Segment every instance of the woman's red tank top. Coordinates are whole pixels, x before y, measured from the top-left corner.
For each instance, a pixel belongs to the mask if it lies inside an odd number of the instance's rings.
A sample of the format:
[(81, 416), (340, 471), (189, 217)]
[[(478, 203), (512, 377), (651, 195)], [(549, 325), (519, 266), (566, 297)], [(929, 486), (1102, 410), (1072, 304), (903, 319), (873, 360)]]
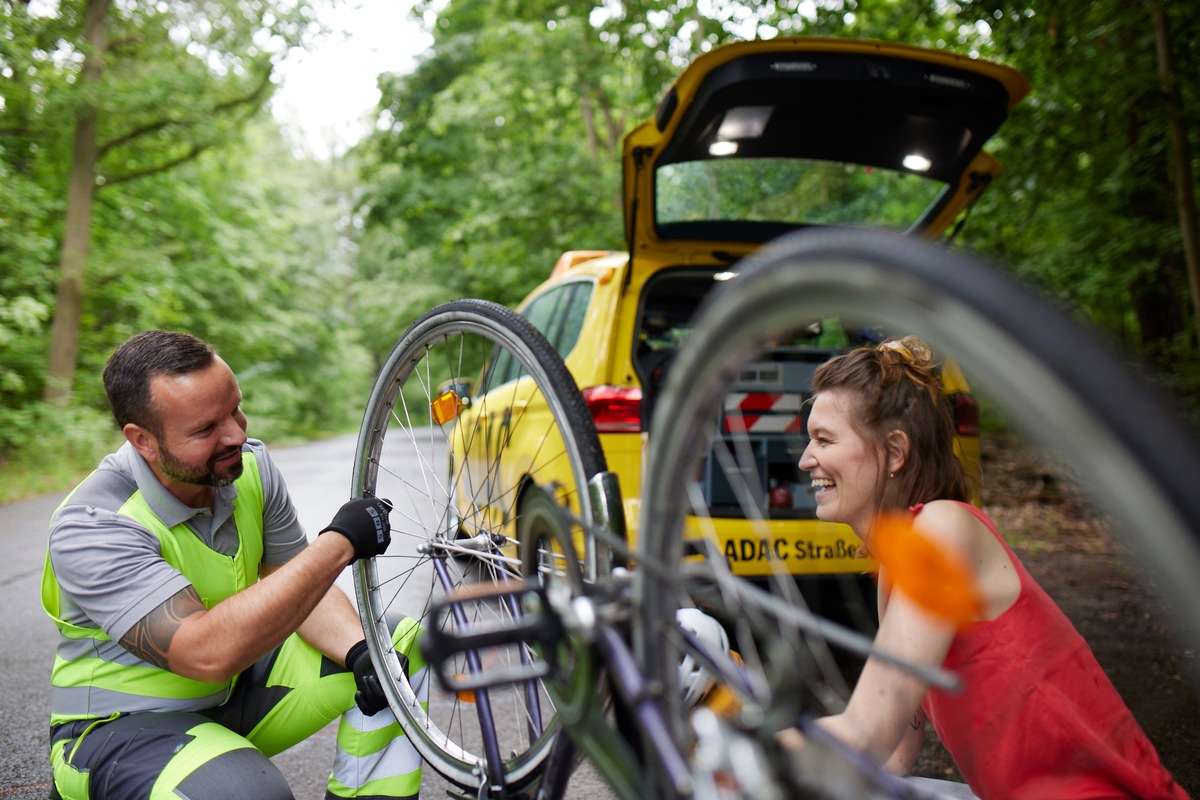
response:
[(1020, 579), (1020, 593), (1015, 603), (995, 620), (975, 623), (957, 635), (943, 665), (961, 677), (964, 689), (959, 694), (932, 689), (921, 706), (973, 791), (982, 798), (1063, 800), (1067, 798), (1188, 798), (1162, 765), (1153, 747), (1082, 638), (1056, 604), (1032, 578), (984, 512), (963, 503), (1004, 546)]

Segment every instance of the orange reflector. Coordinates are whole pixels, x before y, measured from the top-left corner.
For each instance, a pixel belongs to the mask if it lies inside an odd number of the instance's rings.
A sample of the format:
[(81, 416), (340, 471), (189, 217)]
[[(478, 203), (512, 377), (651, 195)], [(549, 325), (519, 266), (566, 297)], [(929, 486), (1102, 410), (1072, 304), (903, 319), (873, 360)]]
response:
[[(458, 700), (467, 703), (475, 703), (475, 694), (473, 690), (466, 689), (460, 690), (455, 693)], [(455, 678), (464, 678), (467, 676), (461, 675), (456, 675)]]
[(872, 535), (871, 552), (887, 571), (894, 586), (926, 611), (957, 626), (977, 618), (982, 606), (970, 568), (957, 554), (948, 552), (914, 528), (910, 514), (891, 513), (877, 518)]
[(448, 390), (432, 400), (430, 404), (431, 414), (435, 422), (439, 425), (443, 425), (457, 417), (460, 409), (459, 395), (453, 390)]
[[(726, 685), (718, 682), (703, 699), (700, 703), (722, 718), (732, 719), (741, 711), (742, 703), (735, 693)], [(743, 660), (736, 651), (730, 651), (729, 655), (739, 667), (744, 666)]]

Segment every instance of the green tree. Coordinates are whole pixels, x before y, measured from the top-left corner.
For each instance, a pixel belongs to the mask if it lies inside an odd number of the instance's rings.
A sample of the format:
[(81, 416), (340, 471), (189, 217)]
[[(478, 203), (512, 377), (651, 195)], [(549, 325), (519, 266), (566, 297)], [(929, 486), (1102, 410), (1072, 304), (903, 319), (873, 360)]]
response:
[(95, 199), (99, 192), (172, 169), (229, 140), (270, 96), (273, 59), (300, 40), (312, 24), (309, 4), (245, 0), (205, 0), (189, 3), (113, 3), (109, 0), (62, 0), (54, 17), (33, 17), (26, 3), (5, 0), (5, 10), (24, 45), (19, 97), (12, 117), (16, 124), (5, 128), (26, 149), (49, 150), (46, 162), (54, 165), (66, 183), (56, 295), (45, 384), (45, 399), (63, 402), (70, 394), (78, 353)]
[(692, 7), (651, 1), (623, 3), (622, 36), (662, 32), (654, 47), (672, 54), (715, 46), (727, 36), (834, 35), (901, 41), (996, 60), (1023, 70), (1032, 81), (1033, 92), (988, 147), (1009, 165), (966, 227), (966, 240), (1081, 315), (1109, 331), (1187, 397), (1200, 399), (1200, 242), (1195, 204), (1194, 136), (1200, 76), (1196, 56), (1200, 25), (1183, 3), (1154, 0), (1144, 4), (1124, 4), (1110, 0), (1080, 5), (1059, 0), (872, 3), (838, 0), (760, 4), (712, 3), (705, 21)]
[[(360, 321), (351, 302), (355, 246), (354, 172), (348, 161), (317, 162), (298, 157), (264, 109), (246, 110), (246, 121), (210, 121), (220, 135), (176, 161), (167, 169), (157, 169), (151, 146), (166, 148), (178, 131), (150, 134), (145, 147), (131, 149), (116, 162), (100, 159), (88, 236), (87, 291), (80, 304), (77, 380), (70, 407), (42, 403), (51, 312), (55, 310), (56, 259), (61, 248), (71, 136), (45, 132), (55, 118), (65, 123), (80, 66), (62, 48), (57, 59), (49, 55), (74, 24), (67, 16), (32, 18), (23, 7), (0, 19), (0, 98), (0, 346), (0, 483), (7, 498), (15, 486), (30, 491), (57, 489), (115, 443), (98, 374), (111, 350), (133, 332), (155, 327), (192, 331), (212, 341), (238, 371), (255, 435), (274, 440), (346, 430), (358, 420), (371, 378), (369, 358), (358, 344)], [(50, 482), (36, 483), (32, 476), (43, 469), (56, 473)], [(161, 111), (170, 112), (169, 92), (156, 98)]]
[[(1181, 3), (1162, 6), (1174, 45), (1170, 52), (1176, 68), (1169, 78), (1177, 96), (1164, 93), (1151, 6), (1103, 0), (1082, 5), (1043, 0), (1013, 4), (985, 0), (964, 5), (964, 13), (988, 28), (995, 55), (1026, 73), (1034, 90), (1004, 131), (1006, 172), (996, 190), (985, 195), (972, 227), (971, 242), (1002, 256), (1018, 273), (1103, 327), (1158, 368), (1174, 375), (1181, 390), (1193, 393), (1197, 364), (1195, 322), (1181, 222), (1195, 209), (1180, 211), (1176, 194), (1191, 194), (1192, 170), (1185, 137), (1196, 129), (1195, 103), (1200, 81), (1194, 48), (1200, 28)], [(1183, 139), (1172, 151), (1170, 131), (1173, 114)]]
[[(513, 304), (546, 275), (560, 253), (568, 249), (622, 247), (619, 195), (619, 139), (634, 120), (629, 99), (643, 88), (616, 60), (582, 12), (561, 4), (496, 2), (450, 4), (433, 25), (434, 44), (412, 75), (383, 77), (379, 130), (364, 146), (364, 224), (358, 279), (365, 294), (359, 305), (409, 321), (436, 301), (455, 296), (482, 296)], [(393, 332), (375, 351), (394, 340), (395, 323), (372, 327)]]
[(60, 206), (51, 187), (53, 181), (43, 157), (48, 145), (36, 135), (36, 118), (47, 90), (64, 82), (60, 66), (36, 53), (49, 53), (59, 33), (58, 27), (33, 20), (22, 5), (8, 7), (0, 18), (0, 155), (0, 354), (0, 406), (11, 406), (40, 389), (46, 354), (43, 332), (53, 310), (53, 285), (43, 267), (52, 260), (58, 231), (50, 222)]
[(80, 374), (93, 377), (75, 390), (78, 403), (104, 408), (102, 388), (95, 378), (112, 349), (136, 331), (157, 327), (188, 330), (212, 342), (238, 372), (257, 434), (269, 437), (339, 431), (358, 418), (369, 384), (367, 360), (357, 348), (358, 322), (349, 301), (348, 203), (353, 173), (347, 164), (311, 162), (295, 158), (275, 125), (265, 120), (249, 125), (245, 141), (207, 152), (169, 172), (106, 191), (97, 209), (91, 264), (92, 283), (83, 316)]
[[(562, 250), (623, 248), (620, 153), (622, 135), (652, 113), (664, 90), (694, 55), (736, 38), (805, 34), (873, 35), (904, 21), (907, 32), (929, 41), (956, 31), (930, 0), (907, 13), (886, 2), (872, 16), (856, 12), (857, 4), (840, 2), (710, 3), (704, 6), (657, 0), (572, 4), (542, 0), (480, 0), (476, 2), (418, 2), (414, 12), (428, 23), (434, 44), (411, 75), (381, 77), (382, 96), (376, 134), (360, 149), (364, 162), (364, 225), (359, 262), (360, 306), (372, 320), (387, 314), (409, 320), (437, 301), (455, 296), (481, 296), (513, 304), (544, 278)], [(381, 338), (372, 348), (377, 357), (390, 340)]]

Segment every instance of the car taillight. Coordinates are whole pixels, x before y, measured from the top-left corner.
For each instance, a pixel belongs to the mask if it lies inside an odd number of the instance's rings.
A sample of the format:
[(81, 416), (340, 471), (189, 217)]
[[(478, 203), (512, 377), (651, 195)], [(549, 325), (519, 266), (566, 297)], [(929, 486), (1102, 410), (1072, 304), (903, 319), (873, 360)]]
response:
[(956, 433), (961, 436), (980, 436), (980, 416), (978, 404), (971, 395), (959, 392), (950, 396), (953, 406), (953, 411)]
[(641, 410), (642, 392), (640, 388), (602, 385), (585, 388), (582, 393), (595, 424), (598, 433), (637, 433), (641, 431)]

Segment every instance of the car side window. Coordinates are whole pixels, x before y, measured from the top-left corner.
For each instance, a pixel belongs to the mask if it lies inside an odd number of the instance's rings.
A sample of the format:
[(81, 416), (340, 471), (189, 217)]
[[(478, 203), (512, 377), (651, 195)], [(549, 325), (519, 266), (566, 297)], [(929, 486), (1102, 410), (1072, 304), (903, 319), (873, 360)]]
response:
[(580, 282), (573, 285), (569, 296), (560, 308), (561, 326), (552, 343), (559, 355), (565, 359), (570, 353), (578, 341), (592, 296), (594, 284), (590, 282)]
[(513, 379), (519, 364), (512, 356), (511, 351), (497, 347), (493, 351), (488, 369), (479, 389), (480, 393), (486, 393), (499, 386)]
[[(523, 316), (543, 334), (561, 357), (565, 359), (578, 341), (595, 285), (590, 281), (575, 281), (551, 289), (533, 300), (522, 312)], [(480, 386), (480, 391), (484, 393), (520, 377), (522, 370), (521, 365), (508, 350), (501, 350), (490, 365)]]
[(532, 301), (522, 312), (526, 319), (531, 323), (552, 343), (557, 330), (560, 326), (560, 320), (557, 310), (566, 298), (572, 283), (549, 290)]
[(589, 281), (577, 281), (554, 288), (534, 300), (522, 313), (547, 339), (561, 357), (565, 359), (578, 341), (593, 291), (594, 285)]

